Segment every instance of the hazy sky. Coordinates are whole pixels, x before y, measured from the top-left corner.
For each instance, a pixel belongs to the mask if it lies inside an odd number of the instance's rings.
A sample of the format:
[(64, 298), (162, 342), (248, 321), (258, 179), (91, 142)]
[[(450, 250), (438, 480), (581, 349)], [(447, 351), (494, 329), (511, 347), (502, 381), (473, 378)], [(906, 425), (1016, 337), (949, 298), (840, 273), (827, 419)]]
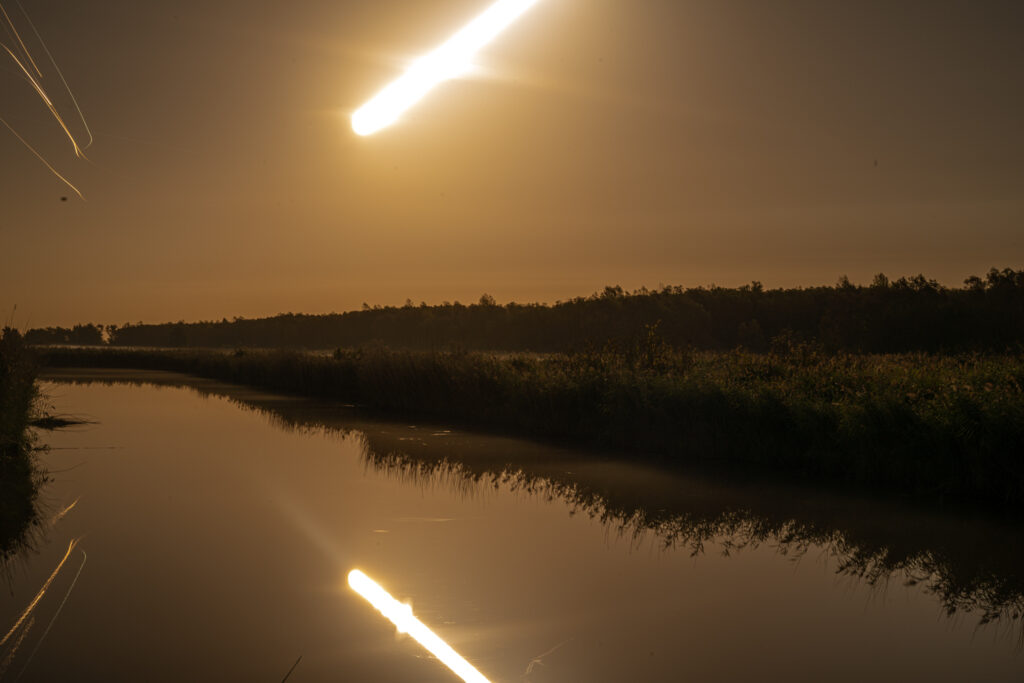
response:
[[(485, 6), (489, 0), (188, 0), (164, 3), (134, 0), (21, 0), (77, 97), (96, 138), (86, 161), (74, 159), (66, 139), (6, 53), (0, 53), (0, 115), (84, 192), (82, 202), (5, 129), (0, 126), (0, 311), (20, 326), (177, 320), (341, 311), (378, 303), (473, 301), (486, 291), (502, 302), (567, 298), (617, 283), (628, 288), (666, 284), (734, 286), (758, 278), (768, 287), (833, 283), (841, 273), (863, 282), (881, 270), (892, 276), (923, 272), (950, 285), (992, 266), (1024, 268), (1024, 3), (875, 0), (543, 0), (483, 53), (475, 77), (444, 84), (394, 127), (364, 139), (350, 132), (349, 113)], [(57, 106), (71, 121), (74, 110), (34, 41), (29, 41)], [(26, 26), (13, 0), (0, 0), (20, 28)]]

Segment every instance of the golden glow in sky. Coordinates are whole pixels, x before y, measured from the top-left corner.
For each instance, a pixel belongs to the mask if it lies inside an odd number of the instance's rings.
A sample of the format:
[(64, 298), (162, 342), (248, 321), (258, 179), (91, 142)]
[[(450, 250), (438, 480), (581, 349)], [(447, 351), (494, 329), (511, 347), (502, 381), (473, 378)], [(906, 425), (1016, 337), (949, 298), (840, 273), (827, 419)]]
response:
[(404, 112), (440, 83), (466, 73), (472, 67), (472, 60), (476, 53), (536, 3), (539, 0), (498, 0), (434, 51), (415, 61), (403, 75), (388, 85), (352, 115), (352, 129), (361, 136), (370, 135), (396, 122)]
[(396, 600), (379, 585), (359, 570), (352, 570), (348, 575), (349, 586), (369, 602), (388, 619), (395, 624), (399, 632), (408, 634), (467, 683), (491, 683), (484, 676), (412, 614), (411, 607)]

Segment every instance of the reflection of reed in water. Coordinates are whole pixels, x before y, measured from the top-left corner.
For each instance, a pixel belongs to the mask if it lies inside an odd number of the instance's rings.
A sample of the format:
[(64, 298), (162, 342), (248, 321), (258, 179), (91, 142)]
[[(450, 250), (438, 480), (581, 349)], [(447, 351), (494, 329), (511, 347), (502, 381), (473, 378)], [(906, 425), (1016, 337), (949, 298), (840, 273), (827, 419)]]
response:
[[(75, 424), (81, 420), (47, 414), (42, 405), (36, 385), (36, 365), (17, 330), (5, 328), (0, 336), (0, 573), (9, 582), (14, 565), (40, 546), (41, 537), (76, 507), (76, 500), (48, 517), (44, 508), (39, 502), (39, 493), (49, 477), (37, 458), (38, 451), (46, 449), (37, 446), (38, 439), (32, 428), (53, 430)], [(40, 588), (0, 638), (0, 679), (9, 671), (17, 656), (23, 656), (19, 678), (28, 666), (60, 615), (84, 568), (86, 557), (81, 549), (82, 560), (64, 595), (41, 632), (34, 631), (41, 605), (78, 545), (77, 539), (70, 542), (66, 552)], [(28, 654), (24, 655), (34, 637), (35, 642)]]
[(1024, 645), (1024, 530), (1019, 522), (922, 508), (891, 500), (871, 499), (752, 478), (741, 471), (676, 475), (609, 457), (604, 458), (522, 440), (382, 422), (343, 405), (264, 394), (243, 388), (167, 373), (119, 371), (91, 371), (89, 380), (66, 375), (60, 381), (142, 384), (189, 387), (204, 395), (221, 395), (243, 408), (260, 412), (274, 425), (290, 431), (352, 435), (363, 440), (366, 465), (422, 487), (450, 487), (472, 497), (492, 488), (566, 501), (572, 513), (585, 513), (638, 543), (654, 540), (661, 546), (700, 555), (712, 546), (727, 554), (766, 545), (789, 558), (798, 558), (819, 549), (836, 562), (836, 572), (880, 588), (892, 580), (919, 587), (936, 598), (947, 615), (976, 614), (980, 624), (1007, 630)]
[[(26, 559), (27, 555), (40, 548), (43, 536), (75, 508), (79, 500), (74, 501), (48, 516), (45, 505), (39, 505), (39, 492), (48, 479), (46, 472), (36, 462), (32, 437), (26, 437), (20, 445), (24, 452), (14, 459), (27, 469), (13, 474), (9, 471), (11, 452), (4, 455), (6, 469), (0, 479), (0, 574), (9, 582), (15, 566)], [(63, 595), (41, 632), (34, 631), (40, 606), (61, 574), (79, 543), (79, 539), (73, 539), (51, 573), (25, 608), (18, 614), (9, 628), (0, 639), (0, 680), (7, 674), (19, 653), (23, 660), (17, 679), (25, 672), (62, 612), (81, 575), (87, 560), (86, 552), (80, 549), (81, 561)], [(26, 643), (31, 644), (35, 640), (29, 652)]]
[(0, 458), (0, 572), (6, 573), (10, 562), (32, 545), (37, 522), (36, 500), (39, 488), (43, 482), (42, 476), (33, 466), (31, 453), (12, 453), (8, 450)]
[(917, 511), (920, 516), (885, 526), (885, 511), (897, 507), (873, 501), (839, 501), (834, 511), (812, 505), (802, 508), (799, 502), (791, 507), (763, 496), (763, 506), (744, 508), (725, 498), (716, 506), (682, 496), (669, 503), (660, 491), (630, 490), (628, 479), (618, 488), (610, 481), (586, 481), (577, 469), (561, 478), (550, 472), (541, 475), (511, 468), (497, 472), (474, 471), (465, 461), (439, 460), (427, 462), (394, 451), (382, 454), (369, 448), (365, 455), (367, 462), (393, 476), (431, 487), (444, 483), (501, 488), (543, 498), (559, 498), (567, 503), (572, 514), (585, 513), (638, 545), (651, 540), (666, 549), (682, 549), (698, 557), (711, 546), (726, 555), (766, 545), (795, 561), (815, 549), (836, 562), (837, 575), (859, 579), (871, 587), (884, 587), (890, 580), (921, 588), (938, 599), (946, 615), (977, 614), (979, 626), (991, 624), (1010, 633), (1024, 646), (1024, 554), (1020, 545), (1021, 529), (978, 520), (929, 519), (930, 515)]

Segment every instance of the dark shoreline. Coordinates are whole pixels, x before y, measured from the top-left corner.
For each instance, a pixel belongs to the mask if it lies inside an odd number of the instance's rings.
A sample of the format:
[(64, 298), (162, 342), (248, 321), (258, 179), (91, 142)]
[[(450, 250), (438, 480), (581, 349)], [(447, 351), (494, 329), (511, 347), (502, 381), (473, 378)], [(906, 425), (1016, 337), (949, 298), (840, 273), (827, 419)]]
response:
[(667, 470), (696, 464), (771, 473), (775, 476), (943, 506), (974, 508), (1016, 517), (1024, 510), (1024, 464), (1019, 455), (1024, 439), (1024, 367), (1019, 356), (825, 355), (799, 348), (786, 355), (738, 352), (687, 354), (661, 349), (650, 355), (631, 358), (597, 353), (547, 357), (373, 350), (338, 351), (332, 356), (286, 351), (242, 350), (229, 354), (215, 351), (39, 348), (40, 363), (45, 367), (128, 368), (171, 371), (288, 394), (351, 403), (393, 416), (431, 419), (608, 451)]
[(37, 365), (31, 353), (16, 330), (5, 328), (0, 339), (0, 565), (4, 564), (28, 544), (32, 528), (37, 522), (36, 501), (45, 476), (36, 463), (32, 430), (38, 393), (35, 384)]

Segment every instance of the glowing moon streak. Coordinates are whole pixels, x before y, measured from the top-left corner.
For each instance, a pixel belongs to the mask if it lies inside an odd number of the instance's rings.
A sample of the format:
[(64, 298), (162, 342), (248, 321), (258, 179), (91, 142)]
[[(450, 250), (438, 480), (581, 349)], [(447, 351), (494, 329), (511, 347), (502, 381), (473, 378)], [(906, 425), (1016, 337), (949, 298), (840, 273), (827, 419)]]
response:
[(491, 682), (413, 615), (411, 607), (397, 601), (379, 585), (359, 570), (352, 570), (348, 575), (349, 586), (364, 598), (394, 624), (400, 633), (407, 633), (467, 683), (489, 683)]
[(474, 55), (539, 0), (498, 0), (434, 51), (415, 61), (403, 75), (388, 85), (352, 115), (352, 129), (360, 136), (370, 135), (396, 122), (402, 114), (441, 82), (460, 76), (470, 69)]

